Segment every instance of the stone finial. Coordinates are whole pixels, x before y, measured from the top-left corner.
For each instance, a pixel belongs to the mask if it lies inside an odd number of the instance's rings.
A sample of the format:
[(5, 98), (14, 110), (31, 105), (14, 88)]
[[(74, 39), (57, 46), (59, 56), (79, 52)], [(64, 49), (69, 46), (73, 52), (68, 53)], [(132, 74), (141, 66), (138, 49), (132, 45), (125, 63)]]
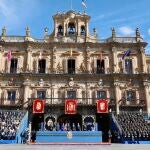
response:
[(5, 36), (6, 36), (6, 28), (5, 25), (2, 29), (2, 34), (0, 35)]
[(140, 37), (140, 33), (139, 28), (136, 28), (136, 37)]
[(44, 36), (47, 36), (48, 34), (48, 28), (46, 26), (44, 29)]
[(112, 37), (116, 37), (116, 32), (114, 27), (110, 30), (112, 30)]
[(29, 37), (30, 35), (30, 28), (27, 26), (25, 30), (26, 30), (26, 36)]
[(97, 36), (97, 32), (96, 28), (93, 28), (93, 32), (95, 36)]

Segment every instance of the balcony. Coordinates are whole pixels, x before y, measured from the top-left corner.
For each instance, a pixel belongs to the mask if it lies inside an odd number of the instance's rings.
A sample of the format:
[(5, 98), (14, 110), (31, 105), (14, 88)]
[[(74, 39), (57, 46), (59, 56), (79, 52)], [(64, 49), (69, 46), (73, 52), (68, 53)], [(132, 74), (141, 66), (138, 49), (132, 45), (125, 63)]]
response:
[(135, 99), (130, 101), (126, 99), (121, 99), (120, 102), (120, 107), (142, 107), (146, 106), (146, 104), (144, 100), (139, 99)]
[(9, 100), (6, 98), (0, 98), (0, 106), (21, 106), (23, 103), (23, 98), (17, 98), (14, 100)]
[[(64, 106), (65, 104), (65, 100), (69, 99), (67, 98), (45, 98), (44, 101), (45, 99), (45, 104), (49, 106)], [(96, 106), (96, 101), (99, 99), (91, 98), (75, 98), (77, 101), (77, 105), (80, 106)], [(40, 99), (38, 98), (29, 98), (28, 101), (28, 105), (32, 105), (33, 100)], [(115, 106), (115, 102), (114, 100), (110, 100), (109, 102), (109, 106)], [(109, 99), (108, 97), (107, 99)]]

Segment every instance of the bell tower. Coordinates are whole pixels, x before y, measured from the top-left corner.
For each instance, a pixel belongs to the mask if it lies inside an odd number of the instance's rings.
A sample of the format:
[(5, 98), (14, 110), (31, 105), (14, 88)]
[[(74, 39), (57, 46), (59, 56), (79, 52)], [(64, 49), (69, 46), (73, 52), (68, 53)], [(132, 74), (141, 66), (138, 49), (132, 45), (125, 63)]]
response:
[(89, 26), (89, 24), (90, 16), (84, 13), (76, 12), (71, 10), (65, 13), (57, 13), (57, 14), (53, 16), (54, 24), (54, 30), (52, 35), (50, 35), (50, 39), (53, 39), (56, 43), (57, 41), (66, 42), (89, 42), (88, 40), (90, 39)]

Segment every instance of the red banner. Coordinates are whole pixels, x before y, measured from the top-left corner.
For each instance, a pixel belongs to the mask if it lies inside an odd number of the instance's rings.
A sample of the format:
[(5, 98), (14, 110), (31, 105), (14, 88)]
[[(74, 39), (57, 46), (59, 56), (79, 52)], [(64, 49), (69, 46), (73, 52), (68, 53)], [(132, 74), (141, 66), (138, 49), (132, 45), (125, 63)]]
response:
[(44, 113), (45, 100), (37, 100), (39, 99), (33, 101), (33, 113)]
[(76, 114), (77, 112), (77, 100), (66, 100), (65, 103), (65, 114)]
[(97, 101), (97, 113), (108, 113), (108, 100), (102, 99), (98, 100)]

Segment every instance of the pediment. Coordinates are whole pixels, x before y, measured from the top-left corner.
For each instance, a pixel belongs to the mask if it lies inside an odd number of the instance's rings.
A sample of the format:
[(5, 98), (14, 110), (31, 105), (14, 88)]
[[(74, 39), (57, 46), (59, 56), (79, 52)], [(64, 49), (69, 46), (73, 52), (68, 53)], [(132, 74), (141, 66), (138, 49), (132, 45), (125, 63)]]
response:
[(80, 55), (80, 52), (78, 52), (74, 50), (71, 50), (67, 51), (63, 53), (62, 52), (62, 56), (76, 56)]

